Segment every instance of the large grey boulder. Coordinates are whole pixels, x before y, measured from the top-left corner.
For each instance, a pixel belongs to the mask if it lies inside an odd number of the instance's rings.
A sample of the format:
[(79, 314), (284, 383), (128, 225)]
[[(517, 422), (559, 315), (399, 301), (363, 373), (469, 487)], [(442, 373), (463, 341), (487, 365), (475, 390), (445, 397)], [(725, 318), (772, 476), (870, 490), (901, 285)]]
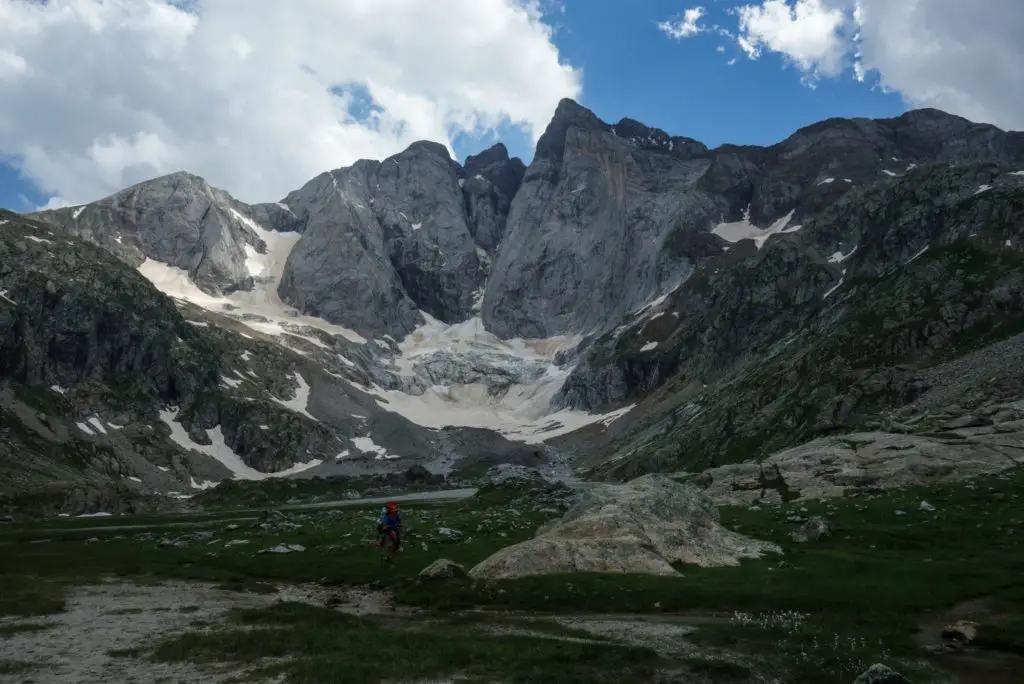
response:
[(700, 491), (660, 475), (649, 475), (622, 485), (601, 485), (584, 492), (577, 503), (561, 518), (541, 528), (533, 539), (505, 548), (475, 566), (469, 573), (474, 578), (496, 579), (555, 573), (588, 572), (639, 573), (674, 576), (679, 574), (672, 563), (694, 564), (705, 567), (738, 565), (742, 558), (756, 558), (767, 552), (781, 552), (776, 545), (751, 539), (720, 526), (717, 508)]

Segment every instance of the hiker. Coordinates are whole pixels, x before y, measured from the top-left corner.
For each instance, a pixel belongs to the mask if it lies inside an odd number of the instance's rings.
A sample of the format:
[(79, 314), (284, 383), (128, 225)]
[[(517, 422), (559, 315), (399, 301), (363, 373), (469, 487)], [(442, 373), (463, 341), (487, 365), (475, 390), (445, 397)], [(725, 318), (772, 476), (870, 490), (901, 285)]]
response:
[(383, 549), (384, 545), (389, 537), (393, 542), (392, 546), (388, 549), (387, 562), (393, 562), (393, 557), (400, 545), (401, 523), (401, 516), (399, 512), (397, 503), (393, 502), (388, 502), (385, 506), (382, 516), (378, 521), (379, 548)]

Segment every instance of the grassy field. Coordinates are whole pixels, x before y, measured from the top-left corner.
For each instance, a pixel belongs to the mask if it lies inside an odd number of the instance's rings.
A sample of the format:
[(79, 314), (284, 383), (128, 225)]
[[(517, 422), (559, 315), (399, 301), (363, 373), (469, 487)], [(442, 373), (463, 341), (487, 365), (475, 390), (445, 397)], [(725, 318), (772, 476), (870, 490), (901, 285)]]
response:
[[(191, 517), (201, 528), (72, 532), (83, 520), (4, 530), (0, 538), (0, 615), (40, 616), (61, 609), (64, 587), (108, 575), (209, 580), (237, 590), (273, 592), (275, 583), (312, 582), (328, 586), (371, 586), (390, 591), (399, 603), (438, 612), (470, 608), (527, 612), (534, 618), (561, 613), (628, 613), (721, 616), (689, 637), (701, 653), (676, 665), (712, 681), (745, 681), (742, 671), (773, 672), (799, 682), (849, 682), (874, 662), (882, 661), (916, 676), (915, 682), (942, 681), (928, 672), (923, 651), (913, 636), (918, 623), (960, 602), (985, 596), (994, 617), (979, 628), (979, 644), (1006, 652), (1021, 652), (1020, 628), (1024, 615), (1024, 473), (1014, 472), (969, 483), (759, 509), (723, 508), (723, 523), (755, 537), (777, 541), (786, 553), (728, 568), (681, 567), (684, 578), (610, 575), (549, 576), (497, 582), (462, 580), (418, 582), (417, 573), (436, 558), (450, 558), (469, 567), (502, 547), (529, 538), (537, 526), (554, 515), (516, 500), (521, 492), (491, 492), (461, 503), (403, 506), (406, 540), (395, 566), (384, 566), (374, 546), (375, 506), (290, 515), (300, 529), (281, 531), (253, 529), (251, 521), (230, 523), (209, 515)], [(264, 614), (235, 615), (229, 629), (190, 633), (158, 647), (156, 657), (256, 662), (241, 634), (254, 626), (273, 631), (274, 653), (290, 660), (272, 665), (296, 682), (331, 681), (326, 673), (340, 669), (365, 674), (371, 682), (384, 665), (360, 661), (375, 643), (397, 643), (429, 658), (391, 664), (390, 675), (417, 677), (459, 672), (483, 676), (501, 672), (510, 681), (531, 681), (560, 662), (579, 659), (584, 669), (558, 677), (560, 681), (596, 681), (594, 672), (621, 672), (644, 681), (659, 659), (643, 649), (561, 641), (511, 647), (463, 619), (426, 632), (356, 620), (330, 611), (309, 611), (292, 606)], [(835, 533), (821, 542), (797, 545), (787, 536), (798, 525), (791, 518), (818, 514), (831, 520)], [(214, 537), (179, 548), (160, 545), (161, 540), (205, 529)], [(279, 544), (300, 544), (306, 550), (289, 554), (256, 553)], [(549, 628), (567, 638), (579, 636), (552, 623)], [(156, 527), (170, 521), (153, 516), (142, 523)], [(101, 528), (114, 525), (115, 519), (89, 520)], [(518, 664), (511, 661), (528, 650), (530, 657)], [(920, 507), (925, 499), (935, 510)]]

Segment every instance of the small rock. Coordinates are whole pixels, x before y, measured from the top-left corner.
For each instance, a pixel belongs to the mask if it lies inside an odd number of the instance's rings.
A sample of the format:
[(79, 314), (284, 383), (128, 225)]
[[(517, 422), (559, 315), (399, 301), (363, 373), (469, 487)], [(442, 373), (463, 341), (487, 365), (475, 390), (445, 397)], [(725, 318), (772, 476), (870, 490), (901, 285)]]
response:
[(305, 547), (297, 544), (279, 544), (279, 545), (266, 549), (261, 550), (257, 552), (258, 554), (269, 553), (276, 553), (280, 554), (305, 551)]
[(437, 529), (437, 534), (446, 540), (452, 541), (456, 541), (464, 537), (464, 533), (458, 530), (446, 527), (441, 527)]
[(463, 566), (451, 560), (442, 558), (435, 561), (421, 571), (419, 574), (419, 579), (446, 579), (463, 578), (467, 576), (467, 571)]
[(900, 517), (906, 515), (906, 512), (902, 510), (896, 510), (895, 513), (895, 515)]
[(927, 512), (935, 512), (936, 508), (935, 506), (926, 501), (921, 501), (920, 506), (920, 510)]
[(854, 684), (911, 684), (910, 681), (897, 672), (886, 666), (881, 664), (874, 664), (854, 681)]
[(819, 541), (831, 535), (832, 531), (831, 524), (823, 518), (816, 516), (803, 523), (798, 529), (791, 533), (791, 537), (795, 542), (800, 543), (814, 542)]
[(970, 621), (959, 621), (944, 627), (941, 634), (944, 641), (958, 649), (962, 649), (975, 639), (977, 631), (977, 623)]

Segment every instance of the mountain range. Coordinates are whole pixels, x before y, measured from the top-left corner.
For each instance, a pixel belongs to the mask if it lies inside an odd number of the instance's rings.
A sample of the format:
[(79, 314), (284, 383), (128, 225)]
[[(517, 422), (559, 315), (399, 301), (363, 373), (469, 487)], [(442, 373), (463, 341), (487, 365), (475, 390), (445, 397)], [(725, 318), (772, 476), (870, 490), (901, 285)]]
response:
[(1024, 133), (1007, 132), (927, 108), (892, 119), (830, 119), (805, 128), (771, 147), (725, 145), (715, 148), (625, 119), (610, 125), (574, 101), (563, 100), (526, 166), (499, 144), (458, 164), (441, 144), (419, 141), (395, 156), (323, 173), (277, 202), (245, 204), (187, 172), (152, 179), (90, 204), (24, 215), (0, 211), (0, 509), (27, 514), (122, 512), (165, 508), (223, 480), (389, 473), (416, 465), (460, 479), (498, 462), (537, 466), (559, 477), (625, 479), (653, 471), (688, 472), (710, 487), (780, 492), (780, 454), (831, 454), (835, 472), (850, 470), (850, 435), (904, 436), (903, 447), (886, 450), (868, 484), (884, 486), (898, 454), (905, 472), (923, 461), (935, 477), (956, 477), (967, 460), (994, 470), (1017, 462), (1016, 421), (1024, 419), (1024, 337)]

